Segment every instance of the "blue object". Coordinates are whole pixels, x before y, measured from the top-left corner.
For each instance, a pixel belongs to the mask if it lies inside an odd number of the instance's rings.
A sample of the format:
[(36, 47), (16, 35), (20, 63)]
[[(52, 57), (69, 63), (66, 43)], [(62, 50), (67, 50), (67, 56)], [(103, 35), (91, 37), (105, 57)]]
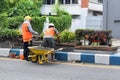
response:
[(93, 54), (88, 53), (85, 53), (81, 54), (81, 61), (83, 62), (90, 63), (94, 63), (95, 61), (95, 55)]
[(68, 60), (67, 56), (68, 56), (67, 52), (56, 52), (55, 54), (55, 58), (58, 60), (63, 61), (67, 61)]
[(18, 55), (19, 57), (20, 51), (22, 49), (11, 49), (9, 53), (15, 53), (17, 57)]
[(110, 65), (120, 65), (120, 55), (111, 55), (110, 58)]

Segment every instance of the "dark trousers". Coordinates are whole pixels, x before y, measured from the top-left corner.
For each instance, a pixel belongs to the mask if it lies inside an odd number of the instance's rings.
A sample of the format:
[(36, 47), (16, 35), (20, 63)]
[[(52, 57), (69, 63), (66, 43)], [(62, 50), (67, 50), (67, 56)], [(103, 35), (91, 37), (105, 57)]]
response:
[[(43, 46), (46, 47), (57, 49), (55, 47), (55, 42), (54, 38), (43, 38), (43, 44), (44, 42)], [(54, 59), (53, 56), (55, 55), (51, 54), (51, 59), (53, 60)], [(47, 55), (46, 54), (46, 56), (47, 56)]]
[(43, 42), (44, 44), (43, 45), (44, 47), (55, 48), (55, 43), (54, 38), (43, 38)]
[(32, 46), (32, 41), (28, 41), (30, 42), (24, 42), (24, 53), (23, 51), (24, 55), (24, 59), (27, 60), (28, 60), (28, 58), (30, 50), (27, 48), (30, 46)]

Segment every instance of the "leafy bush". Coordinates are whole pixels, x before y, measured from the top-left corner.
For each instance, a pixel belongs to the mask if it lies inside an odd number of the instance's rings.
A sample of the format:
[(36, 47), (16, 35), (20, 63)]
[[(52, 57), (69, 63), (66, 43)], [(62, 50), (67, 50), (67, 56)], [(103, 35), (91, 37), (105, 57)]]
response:
[(61, 42), (70, 42), (75, 40), (75, 33), (68, 30), (65, 30), (60, 33), (60, 38)]
[(8, 0), (1, 0), (0, 3), (0, 14), (3, 12), (8, 10), (9, 6), (8, 4)]
[(15, 39), (19, 37), (21, 35), (19, 30), (11, 29), (7, 29), (7, 28), (3, 30), (1, 28), (0, 31), (0, 41), (3, 41), (7, 39), (12, 40), (10, 39)]
[(48, 17), (50, 18), (50, 22), (54, 23), (55, 25), (55, 26), (59, 32), (64, 31), (62, 30), (69, 29), (70, 28), (72, 19), (71, 15), (69, 15), (69, 13), (65, 11), (65, 10), (60, 7), (59, 0), (57, 0), (54, 5), (53, 9), (53, 13), (54, 13), (58, 14), (54, 17), (50, 17), (52, 16)]
[(33, 16), (39, 16), (40, 14), (39, 7), (38, 9), (37, 2), (35, 3), (34, 1), (30, 0), (19, 0), (12, 9), (12, 10), (9, 14), (9, 16), (24, 16), (28, 15)]
[(6, 13), (7, 13), (9, 17), (18, 16), (32, 15), (36, 15), (35, 16), (40, 14), (39, 8), (42, 6), (43, 0), (1, 0), (0, 3), (0, 14), (5, 12)]
[(43, 0), (33, 0), (34, 3), (39, 7), (41, 7), (43, 3)]
[(80, 40), (85, 40), (85, 35), (88, 34), (92, 34), (93, 32), (93, 30), (85, 29), (76, 29), (75, 32), (76, 41), (80, 42), (78, 44), (82, 45), (80, 44), (82, 44)]
[(42, 33), (44, 25), (44, 23), (46, 19), (46, 17), (44, 16), (40, 17), (32, 17), (32, 23), (31, 24), (33, 29), (38, 32), (41, 33)]
[(50, 22), (54, 23), (55, 25), (55, 26), (59, 32), (60, 32), (66, 29), (69, 29), (71, 25), (71, 21), (72, 19), (70, 15), (64, 15), (62, 16), (54, 16), (56, 17), (50, 16), (49, 18)]
[(8, 23), (7, 18), (8, 15), (6, 13), (2, 13), (1, 15), (0, 13), (0, 28), (4, 28), (3, 29), (7, 27), (8, 27)]
[(86, 33), (87, 34), (91, 34), (95, 31), (88, 29), (78, 29), (76, 30), (75, 31), (76, 39), (79, 40), (79, 39), (83, 39)]
[(79, 45), (81, 43), (80, 40), (85, 39), (83, 40), (88, 40), (89, 41), (89, 45), (93, 45), (91, 44), (96, 43), (100, 45), (111, 45), (110, 41), (111, 41), (112, 36), (111, 35), (111, 31), (97, 31), (85, 29), (84, 30), (82, 29), (77, 29), (75, 32), (76, 36), (76, 40), (79, 41)]
[(21, 16), (17, 16), (19, 17), (9, 17), (7, 18), (8, 22), (8, 28), (11, 29), (16, 29), (21, 25), (24, 20), (25, 19)]
[[(1, 20), (0, 27), (4, 29), (5, 28), (14, 29), (18, 29), (19, 26), (23, 23), (24, 19), (24, 17), (22, 16), (18, 16), (16, 17), (9, 17), (4, 19), (6, 20), (2, 20), (0, 19)], [(32, 17), (32, 21), (31, 24), (33, 29), (38, 32), (41, 33), (43, 29), (45, 20), (47, 18), (44, 16), (40, 17)]]

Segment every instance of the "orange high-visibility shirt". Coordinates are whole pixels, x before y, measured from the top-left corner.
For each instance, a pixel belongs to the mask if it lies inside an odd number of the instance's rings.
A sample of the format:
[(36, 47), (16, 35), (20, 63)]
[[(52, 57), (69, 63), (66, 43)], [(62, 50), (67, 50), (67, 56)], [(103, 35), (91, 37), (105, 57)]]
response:
[(45, 36), (54, 36), (55, 35), (55, 31), (54, 28), (50, 27), (52, 28), (48, 28), (45, 32)]
[(23, 23), (22, 26), (22, 32), (23, 38), (23, 42), (26, 42), (32, 40), (32, 34), (29, 30), (28, 28), (29, 24), (27, 23)]

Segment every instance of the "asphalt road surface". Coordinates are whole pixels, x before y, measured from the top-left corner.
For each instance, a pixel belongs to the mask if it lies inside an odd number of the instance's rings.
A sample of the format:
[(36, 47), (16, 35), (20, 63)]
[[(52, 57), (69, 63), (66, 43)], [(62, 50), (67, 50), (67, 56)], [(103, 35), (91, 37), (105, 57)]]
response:
[(46, 63), (42, 65), (35, 63), (25, 61), (21, 60), (17, 60), (5, 58), (0, 58), (0, 80), (120, 80), (120, 66), (101, 65), (91, 64), (75, 63), (62, 62), (58, 62)]

